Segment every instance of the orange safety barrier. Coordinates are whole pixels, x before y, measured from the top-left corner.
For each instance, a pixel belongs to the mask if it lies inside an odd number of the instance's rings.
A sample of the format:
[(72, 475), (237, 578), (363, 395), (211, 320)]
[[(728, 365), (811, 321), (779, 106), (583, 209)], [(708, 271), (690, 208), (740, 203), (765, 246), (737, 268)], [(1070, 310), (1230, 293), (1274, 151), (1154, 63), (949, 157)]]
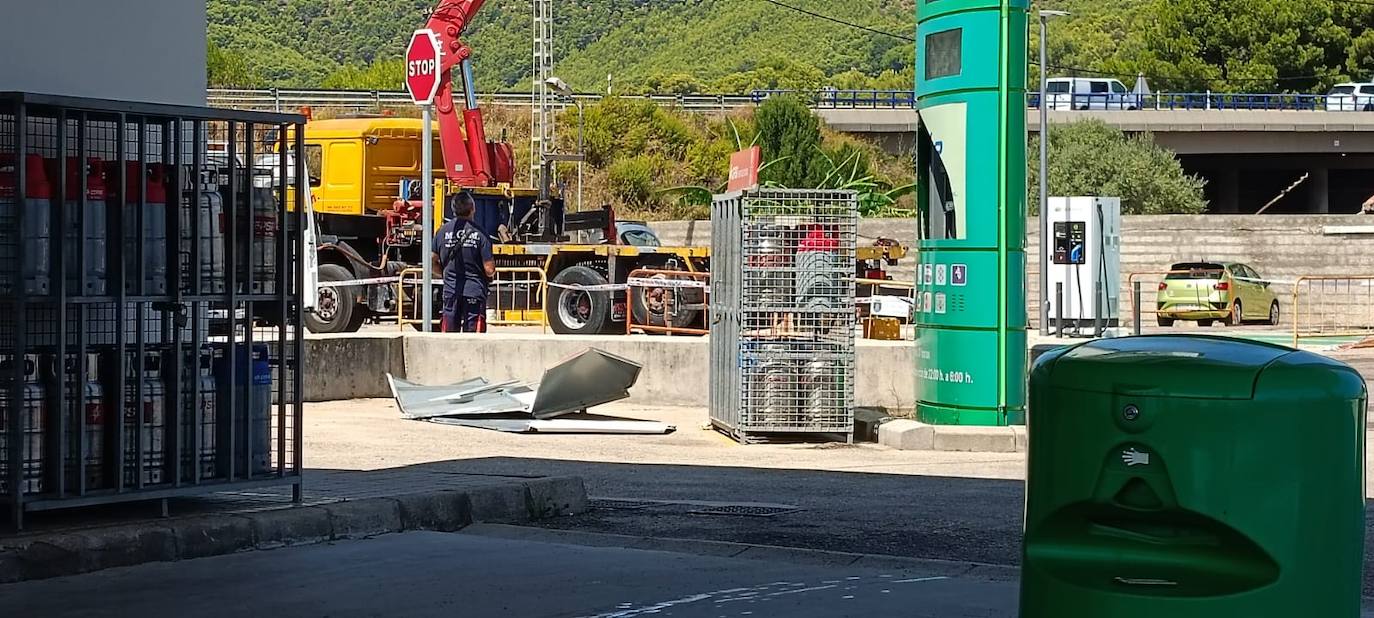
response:
[[(710, 274), (670, 270), (641, 269), (630, 272), (627, 278), (627, 300), (631, 306), (626, 319), (626, 333), (630, 334), (637, 330), (647, 333), (661, 333), (669, 335), (685, 335), (700, 336), (709, 334), (709, 329), (674, 326), (672, 316), (679, 310), (701, 310), (709, 324)], [(647, 319), (657, 316), (662, 319), (662, 325), (636, 323), (633, 308), (636, 300), (648, 311)]]

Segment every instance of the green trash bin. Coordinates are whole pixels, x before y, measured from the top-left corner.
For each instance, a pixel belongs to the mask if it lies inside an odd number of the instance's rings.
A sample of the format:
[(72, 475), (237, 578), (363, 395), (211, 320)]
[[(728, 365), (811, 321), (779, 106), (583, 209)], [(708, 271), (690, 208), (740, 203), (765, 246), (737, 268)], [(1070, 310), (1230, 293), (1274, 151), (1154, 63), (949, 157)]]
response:
[(1318, 355), (1255, 342), (1209, 337), (1156, 336), (1095, 341), (1044, 355), (1031, 374), (1028, 480), (1020, 614), (1021, 618), (1359, 618), (1364, 532), (1366, 385), (1351, 367)]

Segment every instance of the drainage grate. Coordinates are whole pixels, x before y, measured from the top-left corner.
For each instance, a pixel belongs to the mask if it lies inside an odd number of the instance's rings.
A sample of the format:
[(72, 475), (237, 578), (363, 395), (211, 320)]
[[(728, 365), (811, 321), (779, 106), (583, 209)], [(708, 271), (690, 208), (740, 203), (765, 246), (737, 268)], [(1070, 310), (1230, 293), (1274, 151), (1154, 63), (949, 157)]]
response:
[(590, 499), (588, 502), (589, 507), (594, 510), (638, 510), (661, 505), (661, 502), (620, 499)]
[(689, 511), (690, 514), (699, 515), (708, 515), (754, 517), (772, 517), (801, 511), (800, 507), (780, 505), (774, 506), (723, 505)]

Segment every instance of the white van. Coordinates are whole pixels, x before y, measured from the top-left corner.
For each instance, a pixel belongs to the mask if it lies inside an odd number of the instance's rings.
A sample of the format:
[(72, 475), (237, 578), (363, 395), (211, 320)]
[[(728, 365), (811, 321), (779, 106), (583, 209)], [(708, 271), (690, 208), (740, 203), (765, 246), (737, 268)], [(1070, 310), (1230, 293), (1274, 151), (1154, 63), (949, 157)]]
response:
[(1374, 111), (1374, 83), (1343, 83), (1335, 86), (1328, 94), (1326, 100), (1326, 111)]
[(1132, 93), (1120, 80), (1108, 78), (1053, 78), (1048, 80), (1046, 99), (1051, 110), (1135, 110), (1140, 108), (1140, 96)]

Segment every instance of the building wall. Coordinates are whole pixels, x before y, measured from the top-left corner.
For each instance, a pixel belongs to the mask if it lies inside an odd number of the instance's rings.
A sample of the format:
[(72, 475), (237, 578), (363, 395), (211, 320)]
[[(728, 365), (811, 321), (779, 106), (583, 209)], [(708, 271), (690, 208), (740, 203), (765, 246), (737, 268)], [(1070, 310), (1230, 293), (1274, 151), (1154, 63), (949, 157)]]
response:
[(19, 91), (109, 99), (189, 105), (205, 105), (206, 13), (205, 0), (6, 0), (0, 8), (0, 91)]

